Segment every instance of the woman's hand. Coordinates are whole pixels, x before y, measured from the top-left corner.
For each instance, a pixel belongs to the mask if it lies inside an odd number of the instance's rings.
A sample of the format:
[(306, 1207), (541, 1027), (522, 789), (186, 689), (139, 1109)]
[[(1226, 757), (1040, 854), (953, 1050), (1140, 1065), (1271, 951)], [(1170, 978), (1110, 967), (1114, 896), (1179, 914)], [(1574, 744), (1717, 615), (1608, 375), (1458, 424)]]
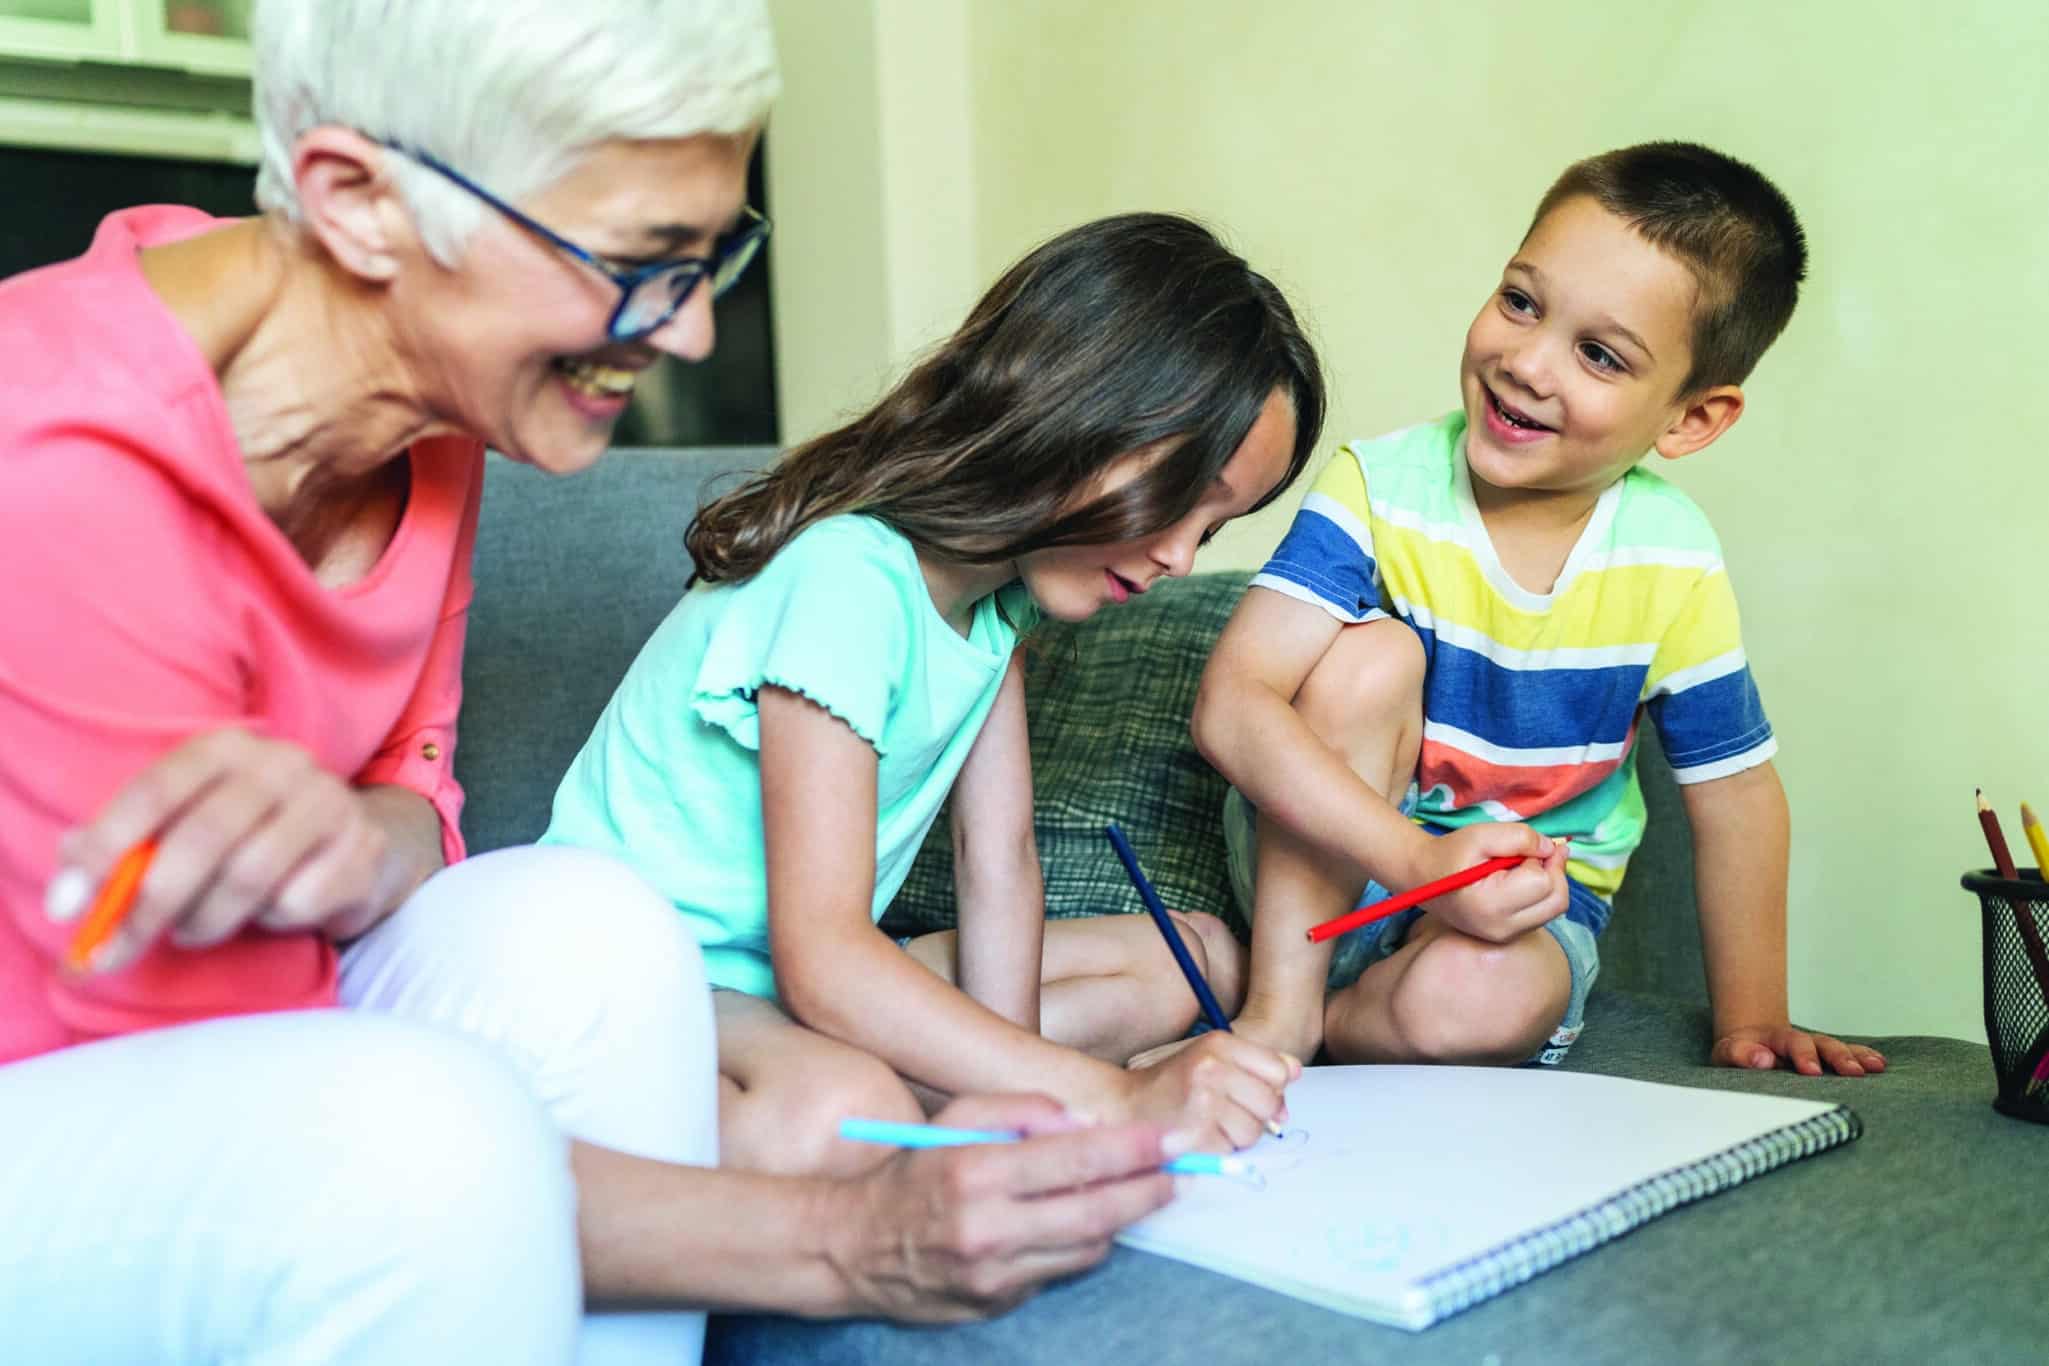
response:
[(1172, 1199), (1172, 1179), (1159, 1169), (1175, 1152), (1153, 1125), (1086, 1128), (1045, 1097), (980, 1097), (954, 1102), (935, 1118), (943, 1125), (1024, 1133), (1019, 1143), (903, 1152), (838, 1191), (844, 1204), (831, 1215), (830, 1258), (846, 1287), (850, 1311), (915, 1322), (958, 1322), (1003, 1313), (1050, 1280), (1084, 1270), (1105, 1258), (1115, 1232)]
[(1236, 1034), (1212, 1031), (1165, 1055), (1149, 1049), (1156, 1060), (1135, 1064), (1124, 1076), (1124, 1094), (1106, 1117), (1148, 1121), (1185, 1135), (1191, 1147), (1211, 1151), (1227, 1151), (1250, 1146), (1266, 1131), (1267, 1123), (1285, 1121), (1284, 1087), (1300, 1077), (1302, 1065), (1298, 1059)]
[(46, 891), (46, 910), (53, 920), (67, 921), (79, 914), (126, 848), (153, 834), (159, 849), (120, 928), (93, 957), (89, 971), (115, 971), (135, 961), (164, 933), (184, 949), (220, 944), (252, 924), (276, 932), (319, 930), (338, 940), (360, 935), (396, 907), (439, 863), (439, 843), (415, 837), (439, 824), (425, 798), (399, 788), (357, 789), (326, 771), (298, 746), (231, 728), (201, 734), (166, 755), (129, 782), (89, 825), (66, 836), (59, 849), (60, 869)]

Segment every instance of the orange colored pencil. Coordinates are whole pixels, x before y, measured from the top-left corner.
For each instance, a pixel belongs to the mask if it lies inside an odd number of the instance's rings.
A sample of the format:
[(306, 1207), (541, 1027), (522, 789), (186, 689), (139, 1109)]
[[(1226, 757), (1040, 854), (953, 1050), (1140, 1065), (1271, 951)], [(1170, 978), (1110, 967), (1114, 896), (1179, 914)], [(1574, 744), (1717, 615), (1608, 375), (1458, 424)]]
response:
[(93, 957), (121, 924), (131, 908), (142, 880), (157, 850), (157, 840), (150, 838), (139, 842), (124, 853), (103, 882), (95, 898), (66, 949), (65, 964), (72, 972), (83, 972), (88, 968)]

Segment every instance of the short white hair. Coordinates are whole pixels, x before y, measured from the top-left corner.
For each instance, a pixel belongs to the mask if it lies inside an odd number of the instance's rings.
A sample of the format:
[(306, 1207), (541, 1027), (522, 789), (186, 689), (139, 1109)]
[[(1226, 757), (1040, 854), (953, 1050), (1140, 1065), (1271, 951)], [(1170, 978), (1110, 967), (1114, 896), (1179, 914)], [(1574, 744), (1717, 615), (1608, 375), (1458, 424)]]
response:
[[(780, 85), (773, 39), (763, 0), (259, 0), (254, 18), (255, 114), (263, 146), (255, 197), (261, 209), (294, 222), (300, 217), (292, 152), (299, 136), (319, 125), (341, 125), (403, 149), (431, 154), (504, 198), (516, 200), (555, 182), (602, 142), (744, 134), (761, 124)], [(474, 198), (408, 158), (393, 167), (430, 252), (451, 265), (485, 210)]]

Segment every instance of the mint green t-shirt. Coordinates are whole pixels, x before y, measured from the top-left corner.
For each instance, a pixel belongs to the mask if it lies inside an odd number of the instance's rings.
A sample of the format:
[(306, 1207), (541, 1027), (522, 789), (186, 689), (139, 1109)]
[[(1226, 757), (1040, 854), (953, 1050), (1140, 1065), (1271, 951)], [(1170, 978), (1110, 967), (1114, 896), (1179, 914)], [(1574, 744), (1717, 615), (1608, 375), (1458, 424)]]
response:
[(976, 604), (966, 638), (946, 623), (931, 598), (911, 543), (879, 519), (841, 514), (800, 532), (760, 573), (745, 582), (695, 586), (645, 645), (561, 783), (544, 840), (607, 852), (635, 869), (683, 912), (698, 937), (712, 984), (772, 998), (760, 778), (758, 691), (765, 682), (802, 694), (845, 723), (878, 752), (876, 870), (870, 912), (878, 920), (900, 885), (993, 705), (1020, 629), (1036, 618), (1028, 593), (1017, 583)]

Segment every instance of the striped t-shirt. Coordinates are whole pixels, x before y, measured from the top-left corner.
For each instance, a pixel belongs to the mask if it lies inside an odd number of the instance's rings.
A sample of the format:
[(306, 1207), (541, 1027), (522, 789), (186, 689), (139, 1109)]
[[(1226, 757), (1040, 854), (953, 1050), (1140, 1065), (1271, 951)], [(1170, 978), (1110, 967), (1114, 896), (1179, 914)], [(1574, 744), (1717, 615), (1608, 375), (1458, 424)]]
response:
[(1569, 874), (1603, 898), (1612, 897), (1646, 824), (1635, 768), (1636, 725), (1647, 710), (1681, 784), (1737, 773), (1769, 759), (1777, 749), (1741, 644), (1736, 604), (1713, 531), (1695, 503), (1663, 479), (1638, 467), (1605, 490), (1548, 595), (1526, 591), (1502, 568), (1476, 506), (1464, 457), (1464, 416), (1454, 415), (1341, 449), (1322, 472), (1277, 551), (1252, 583), (1317, 605), (1348, 624), (1394, 615), (1418, 631), (1427, 658), (1416, 819), (1443, 830), (1488, 820), (1523, 821), (1552, 837), (1571, 836)]

